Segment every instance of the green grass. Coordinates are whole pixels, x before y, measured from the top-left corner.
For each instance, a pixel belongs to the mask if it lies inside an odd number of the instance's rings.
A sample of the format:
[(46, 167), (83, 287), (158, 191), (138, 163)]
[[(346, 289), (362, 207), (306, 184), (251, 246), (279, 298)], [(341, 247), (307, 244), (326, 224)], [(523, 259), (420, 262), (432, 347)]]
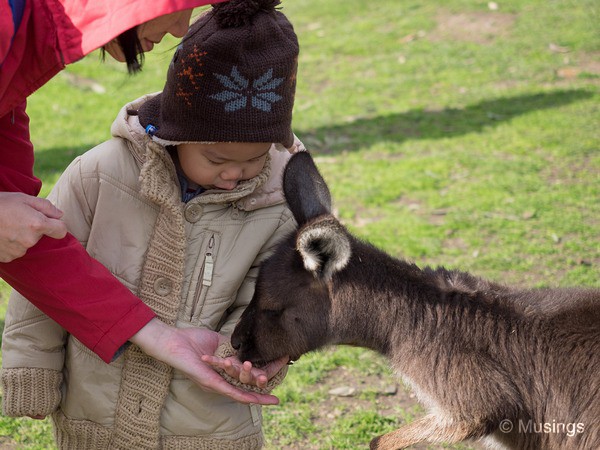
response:
[[(485, 1), (449, 0), (443, 3), (430, 1), (284, 0), (283, 9), (294, 23), (301, 45), (294, 123), (296, 133), (312, 151), (332, 191), (338, 216), (357, 234), (394, 255), (414, 260), (420, 265), (443, 264), (499, 281), (524, 286), (600, 285), (600, 44), (598, 3), (592, 0), (504, 0), (494, 12)], [(423, 413), (415, 404), (384, 409), (382, 397), (359, 381), (391, 377), (384, 361), (367, 351), (343, 348), (305, 356), (292, 368), (286, 382), (276, 390), (282, 401), (281, 407), (265, 409), (265, 431), (270, 448), (366, 448), (369, 439)], [(121, 106), (143, 94), (160, 90), (175, 43), (172, 39), (149, 54), (144, 74), (130, 79), (122, 66), (111, 61), (102, 64), (94, 54), (77, 63), (30, 98), (28, 111), (37, 152), (36, 173), (44, 180), (44, 196), (72, 158), (110, 137), (110, 124)], [(48, 423), (0, 417), (0, 443), (27, 449), (53, 448)], [(327, 394), (340, 370), (352, 376), (348, 382), (361, 386), (361, 395), (347, 401)], [(4, 317), (9, 289), (0, 283), (0, 318)]]

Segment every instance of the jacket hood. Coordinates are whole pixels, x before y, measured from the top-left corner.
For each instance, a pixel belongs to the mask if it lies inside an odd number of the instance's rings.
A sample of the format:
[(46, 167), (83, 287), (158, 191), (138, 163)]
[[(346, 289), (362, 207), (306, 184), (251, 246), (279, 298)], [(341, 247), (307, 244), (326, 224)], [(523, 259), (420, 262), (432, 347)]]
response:
[[(32, 93), (42, 86), (65, 67), (104, 45), (123, 32), (135, 26), (163, 15), (212, 3), (218, 3), (225, 0), (154, 0), (151, 4), (138, 0), (20, 0), (13, 4), (4, 0), (0, 0), (0, 117), (17, 107)], [(12, 25), (20, 18), (20, 23), (17, 29)], [(22, 10), (13, 5), (23, 6)]]
[(111, 0), (93, 1), (71, 0), (47, 0), (48, 8), (52, 12), (54, 21), (57, 25), (57, 36), (65, 65), (74, 62), (110, 41), (123, 32), (135, 26), (166, 14), (210, 4), (222, 2), (226, 0), (155, 0), (150, 3), (138, 0)]
[[(231, 191), (207, 191), (199, 197), (202, 203), (233, 203), (240, 209), (249, 211), (285, 202), (282, 187), (282, 178), (283, 170), (293, 152), (306, 150), (303, 145), (295, 136), (294, 146), (287, 151), (282, 146), (273, 144), (269, 152), (268, 162), (263, 172), (256, 177), (240, 184), (237, 188)], [(129, 147), (134, 157), (139, 164), (143, 173), (145, 173), (144, 167), (149, 165), (149, 160), (154, 158), (158, 147), (167, 153), (165, 147), (151, 140), (140, 123), (137, 115), (130, 114), (131, 111), (137, 111), (141, 105), (159, 93), (153, 93), (141, 97), (125, 105), (119, 112), (111, 128), (111, 134), (115, 137), (125, 139), (130, 143)]]

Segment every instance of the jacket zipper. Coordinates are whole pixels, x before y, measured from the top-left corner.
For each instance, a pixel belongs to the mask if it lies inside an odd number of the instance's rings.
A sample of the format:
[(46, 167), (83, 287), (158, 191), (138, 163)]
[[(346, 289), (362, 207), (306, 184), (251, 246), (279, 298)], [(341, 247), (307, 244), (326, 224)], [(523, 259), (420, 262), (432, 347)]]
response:
[(202, 286), (211, 286), (212, 282), (213, 271), (214, 261), (212, 254), (214, 248), (215, 238), (214, 240), (214, 233), (209, 240), (208, 246), (207, 250), (205, 254), (204, 264), (204, 268), (202, 282)]
[[(196, 291), (190, 313), (190, 320), (193, 320), (195, 315), (199, 317), (202, 307), (199, 305), (201, 300), (205, 295), (205, 286), (208, 287), (212, 285), (212, 281), (215, 258), (214, 260), (215, 235), (212, 234), (208, 242), (204, 257), (204, 263), (202, 273), (202, 282), (200, 287)], [(196, 311), (199, 307), (201, 310)]]

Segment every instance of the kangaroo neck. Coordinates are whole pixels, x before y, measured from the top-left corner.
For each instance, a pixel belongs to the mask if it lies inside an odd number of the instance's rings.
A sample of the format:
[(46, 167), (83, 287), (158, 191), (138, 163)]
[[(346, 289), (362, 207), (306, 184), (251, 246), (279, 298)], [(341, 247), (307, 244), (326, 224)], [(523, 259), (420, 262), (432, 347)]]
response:
[(485, 292), (462, 290), (443, 283), (444, 276), (462, 276), (442, 270), (422, 270), (415, 265), (392, 257), (366, 244), (358, 244), (353, 247), (353, 259), (345, 269), (334, 277), (330, 292), (333, 307), (332, 320), (336, 322), (330, 329), (340, 330), (332, 343), (366, 347), (390, 357), (404, 346), (429, 348), (433, 345), (443, 346), (445, 339), (459, 339), (467, 345), (485, 349), (493, 343), (493, 334), (509, 332), (515, 312), (508, 306), (493, 305), (502, 292), (494, 291), (495, 287)]

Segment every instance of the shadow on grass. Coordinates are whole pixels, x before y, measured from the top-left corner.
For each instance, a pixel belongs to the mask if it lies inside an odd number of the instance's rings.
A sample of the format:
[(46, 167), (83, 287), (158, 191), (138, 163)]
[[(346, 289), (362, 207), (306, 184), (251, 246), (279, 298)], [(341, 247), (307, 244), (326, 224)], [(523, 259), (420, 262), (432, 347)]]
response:
[(74, 159), (99, 144), (101, 142), (74, 147), (57, 147), (44, 149), (40, 148), (36, 148), (34, 172), (38, 178), (45, 180), (54, 176), (59, 176)]
[[(358, 119), (348, 123), (297, 131), (298, 136), (302, 139), (309, 149), (316, 152), (333, 154), (344, 150), (351, 151), (383, 141), (402, 142), (407, 140), (448, 138), (481, 131), (488, 127), (492, 127), (529, 112), (557, 107), (587, 99), (593, 96), (592, 91), (580, 90), (561, 90), (552, 92), (499, 98), (470, 105), (464, 108), (449, 108), (438, 110), (416, 109), (402, 113)], [(60, 175), (74, 158), (101, 143), (97, 142), (85, 146), (42, 149), (36, 154), (35, 173), (41, 180)]]
[(383, 141), (402, 142), (407, 140), (447, 138), (484, 130), (529, 112), (558, 107), (593, 97), (593, 92), (581, 89), (577, 90), (561, 90), (553, 92), (506, 97), (484, 101), (461, 108), (448, 108), (439, 110), (416, 109), (402, 113), (358, 119), (348, 123), (306, 130), (297, 130), (298, 135), (310, 149), (322, 153), (333, 154), (344, 150), (351, 151)]

